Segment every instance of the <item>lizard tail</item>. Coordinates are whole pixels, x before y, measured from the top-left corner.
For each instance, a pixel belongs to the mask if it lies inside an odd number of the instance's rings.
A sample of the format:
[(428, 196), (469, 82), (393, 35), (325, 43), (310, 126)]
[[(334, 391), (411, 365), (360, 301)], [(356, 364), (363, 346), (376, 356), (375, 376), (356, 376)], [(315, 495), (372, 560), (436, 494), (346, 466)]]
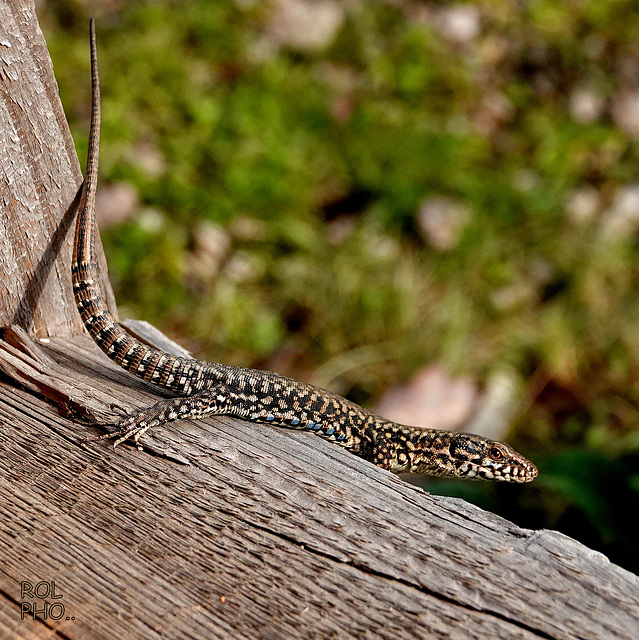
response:
[(126, 332), (109, 311), (101, 291), (96, 258), (97, 226), (95, 220), (95, 209), (98, 174), (100, 127), (101, 116), (100, 95), (95, 28), (93, 18), (90, 23), (92, 83), (92, 99), (91, 122), (86, 169), (75, 232), (72, 269), (72, 280), (75, 300), (85, 326), (94, 340), (104, 353), (129, 372), (148, 381), (187, 396), (206, 386), (207, 370), (205, 364), (193, 359), (177, 357), (160, 351), (142, 343)]

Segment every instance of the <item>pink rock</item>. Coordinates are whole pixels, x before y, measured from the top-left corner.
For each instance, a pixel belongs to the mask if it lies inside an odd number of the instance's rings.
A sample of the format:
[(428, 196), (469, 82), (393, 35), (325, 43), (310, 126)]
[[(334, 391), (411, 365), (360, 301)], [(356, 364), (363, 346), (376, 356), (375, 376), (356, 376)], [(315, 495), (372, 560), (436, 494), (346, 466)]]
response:
[(478, 393), (475, 385), (469, 377), (452, 378), (443, 367), (436, 365), (420, 370), (408, 383), (390, 390), (383, 395), (376, 409), (376, 413), (391, 420), (404, 424), (428, 428), (452, 430), (468, 421), (477, 403)]
[(127, 221), (136, 213), (139, 207), (139, 202), (137, 190), (132, 186), (125, 182), (120, 182), (107, 185), (101, 186), (97, 193), (96, 206), (96, 217), (99, 227), (103, 227)]

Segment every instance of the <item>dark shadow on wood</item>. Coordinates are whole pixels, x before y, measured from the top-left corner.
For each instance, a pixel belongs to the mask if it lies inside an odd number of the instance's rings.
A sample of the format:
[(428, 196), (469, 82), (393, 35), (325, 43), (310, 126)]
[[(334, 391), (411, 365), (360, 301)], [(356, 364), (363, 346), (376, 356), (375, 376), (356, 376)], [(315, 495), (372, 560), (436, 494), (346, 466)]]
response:
[(48, 276), (64, 243), (75, 217), (81, 195), (81, 185), (72, 202), (57, 226), (43, 253), (41, 258), (31, 276), (14, 314), (11, 324), (21, 326), (28, 330), (33, 326), (33, 316)]

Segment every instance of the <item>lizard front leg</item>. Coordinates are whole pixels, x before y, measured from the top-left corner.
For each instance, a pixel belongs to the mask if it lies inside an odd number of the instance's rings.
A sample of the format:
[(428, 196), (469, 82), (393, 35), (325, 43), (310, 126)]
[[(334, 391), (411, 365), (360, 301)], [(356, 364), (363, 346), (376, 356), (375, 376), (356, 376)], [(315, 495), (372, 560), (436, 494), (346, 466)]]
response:
[(139, 438), (150, 429), (164, 423), (182, 419), (200, 417), (209, 414), (221, 415), (230, 413), (232, 409), (231, 394), (224, 385), (216, 385), (195, 394), (162, 400), (148, 407), (135, 410), (126, 417), (115, 423), (115, 430), (97, 437), (85, 440), (85, 442), (115, 438), (114, 448), (131, 438), (140, 450)]

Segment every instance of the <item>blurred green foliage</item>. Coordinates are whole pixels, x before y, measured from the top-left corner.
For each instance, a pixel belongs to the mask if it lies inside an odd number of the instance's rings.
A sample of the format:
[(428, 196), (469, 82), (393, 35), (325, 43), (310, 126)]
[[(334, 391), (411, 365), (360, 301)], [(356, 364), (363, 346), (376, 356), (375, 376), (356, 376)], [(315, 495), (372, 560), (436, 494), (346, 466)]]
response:
[[(96, 15), (103, 96), (101, 185), (125, 181), (137, 189), (143, 213), (103, 232), (116, 294), (125, 315), (144, 317), (170, 332), (203, 358), (271, 368), (321, 384), (370, 405), (384, 389), (433, 361), (481, 381), (492, 372), (508, 366), (524, 381), (511, 441), (540, 463), (541, 477), (529, 487), (509, 487), (439, 482), (437, 489), (462, 495), (530, 527), (554, 526), (609, 554), (613, 560), (639, 572), (635, 529), (626, 516), (639, 508), (639, 214), (619, 216), (619, 195), (638, 178), (639, 134), (623, 115), (624, 99), (636, 96), (635, 71), (639, 69), (639, 13), (630, 1), (562, 3), (540, 0), (523, 4), (498, 0), (452, 5), (445, 3), (358, 3), (342, 12), (339, 28), (322, 46), (309, 48), (276, 40), (270, 27), (278, 2), (67, 2), (47, 2), (39, 13), (80, 157), (86, 154), (89, 99), (88, 16)], [(467, 214), (446, 245), (437, 245), (419, 217), (422, 204), (435, 196), (458, 203)], [(442, 29), (447, 13), (462, 6), (474, 10), (478, 32), (465, 36)], [(229, 247), (217, 261), (202, 251), (199, 238), (212, 222)], [(574, 202), (585, 193), (590, 204), (580, 213)]]

